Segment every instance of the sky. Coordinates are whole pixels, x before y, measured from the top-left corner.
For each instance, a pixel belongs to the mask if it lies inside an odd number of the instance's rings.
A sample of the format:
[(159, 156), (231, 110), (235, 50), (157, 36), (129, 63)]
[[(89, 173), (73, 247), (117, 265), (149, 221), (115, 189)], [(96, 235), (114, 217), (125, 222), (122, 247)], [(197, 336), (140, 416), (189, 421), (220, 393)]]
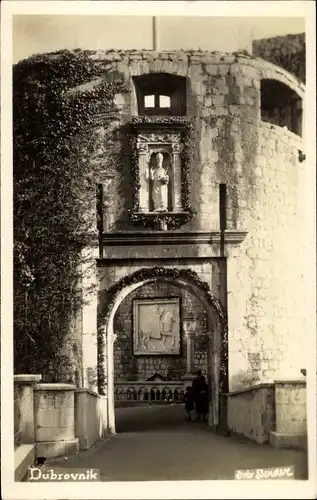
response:
[[(13, 63), (37, 53), (50, 52), (61, 49), (73, 49), (77, 48), (92, 49), (152, 49), (152, 18), (148, 16), (82, 15), (14, 15), (13, 20)], [(196, 17), (162, 16), (157, 18), (159, 46), (160, 50), (175, 49), (197, 49), (216, 50), (228, 52), (244, 49), (251, 50), (251, 39), (255, 39), (292, 34), (305, 32), (305, 19), (297, 17)]]

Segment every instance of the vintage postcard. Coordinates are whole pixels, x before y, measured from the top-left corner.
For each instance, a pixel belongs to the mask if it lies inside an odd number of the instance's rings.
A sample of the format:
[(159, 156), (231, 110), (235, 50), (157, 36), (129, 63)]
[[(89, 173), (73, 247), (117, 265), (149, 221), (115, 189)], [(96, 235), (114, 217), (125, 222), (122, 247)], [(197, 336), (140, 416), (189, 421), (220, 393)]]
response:
[(316, 498), (316, 253), (315, 4), (309, 1), (275, 2), (209, 2), (3, 1), (1, 7), (1, 121), (2, 335), (1, 420), (3, 497), (7, 500), (40, 499)]

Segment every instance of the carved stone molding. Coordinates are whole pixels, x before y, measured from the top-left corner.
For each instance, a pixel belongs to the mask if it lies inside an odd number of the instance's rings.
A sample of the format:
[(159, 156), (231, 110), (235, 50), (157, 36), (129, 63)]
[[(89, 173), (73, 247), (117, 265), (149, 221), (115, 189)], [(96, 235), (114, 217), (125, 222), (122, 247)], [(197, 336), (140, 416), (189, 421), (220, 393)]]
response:
[[(147, 231), (141, 231), (137, 233), (133, 232), (117, 233), (109, 233), (103, 236), (103, 243), (107, 245), (159, 245), (166, 244), (170, 245), (189, 244), (220, 244), (221, 240), (221, 231), (205, 232), (184, 232), (180, 233), (176, 232), (167, 233), (159, 231), (145, 232)], [(242, 243), (248, 233), (245, 231), (235, 231), (231, 230), (224, 233), (224, 244), (235, 245)]]
[(149, 149), (148, 146), (147, 142), (140, 140), (140, 136), (139, 138), (138, 136), (136, 146), (139, 153), (140, 154), (148, 154)]
[(172, 145), (170, 147), (181, 146), (181, 137), (180, 133), (165, 133), (160, 132), (154, 133), (153, 132), (148, 134), (137, 134), (137, 146), (138, 148), (147, 146), (151, 144), (163, 144)]

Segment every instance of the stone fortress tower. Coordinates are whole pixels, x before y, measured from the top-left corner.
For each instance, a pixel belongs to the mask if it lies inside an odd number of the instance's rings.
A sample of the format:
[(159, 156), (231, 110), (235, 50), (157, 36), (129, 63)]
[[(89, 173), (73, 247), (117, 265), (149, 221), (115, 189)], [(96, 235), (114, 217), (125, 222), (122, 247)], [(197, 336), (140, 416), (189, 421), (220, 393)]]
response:
[[(90, 314), (106, 308), (107, 312), (103, 325), (105, 338), (104, 355), (109, 405), (113, 405), (113, 392), (116, 382), (146, 380), (158, 373), (165, 379), (181, 380), (199, 366), (208, 375), (214, 399), (213, 423), (218, 424), (222, 417), (218, 403), (220, 394), (279, 379), (298, 378), (305, 365), (305, 345), (302, 338), (305, 331), (303, 264), (304, 254), (303, 203), (305, 148), (303, 143), (304, 103), (304, 84), (288, 71), (253, 55), (197, 51), (157, 52), (156, 51), (124, 51), (91, 52), (90, 57), (97, 61), (109, 82), (121, 78), (126, 84), (126, 91), (115, 96), (120, 112), (120, 120), (111, 124), (114, 150), (120, 152), (123, 161), (117, 166), (107, 164), (101, 186), (102, 223), (96, 277), (100, 291), (95, 302), (90, 305)], [(166, 299), (171, 297), (182, 298), (179, 324), (181, 349), (178, 359), (168, 356), (134, 356), (135, 301), (146, 299)], [(158, 156), (169, 180), (164, 194), (166, 202), (162, 210), (157, 210), (153, 204), (153, 180), (148, 172), (155, 171)], [(85, 337), (83, 360), (86, 375), (96, 364), (97, 351)], [(110, 289), (117, 290), (111, 306), (106, 305)], [(204, 285), (212, 299), (204, 298)], [(104, 131), (100, 126), (100, 145)]]
[(273, 57), (275, 42), (254, 42), (254, 55), (240, 52), (230, 54), (197, 50), (186, 51), (118, 50), (85, 52), (98, 67), (100, 77), (75, 88), (77, 92), (92, 90), (102, 82), (123, 82), (123, 90), (114, 96), (118, 114), (116, 120), (96, 115), (95, 148), (90, 160), (102, 164), (102, 177), (96, 180), (99, 196), (93, 208), (99, 213), (98, 244), (86, 251), (94, 256), (95, 270), (83, 283), (83, 292), (95, 283), (96, 291), (89, 295), (76, 329), (82, 353), (83, 387), (97, 389), (94, 373), (99, 370), (98, 390), (107, 395), (109, 429), (115, 431), (114, 406), (122, 387), (137, 391), (137, 396), (156, 378), (182, 390), (199, 367), (207, 377), (212, 399), (209, 424), (215, 428), (228, 422), (228, 410), (225, 401), (233, 393), (255, 386), (260, 387), (279, 379), (299, 379), (301, 369), (305, 368), (305, 232), (303, 199), (305, 175), (304, 112), (304, 91), (302, 58), (295, 69), (286, 62), (279, 66), (256, 56)]

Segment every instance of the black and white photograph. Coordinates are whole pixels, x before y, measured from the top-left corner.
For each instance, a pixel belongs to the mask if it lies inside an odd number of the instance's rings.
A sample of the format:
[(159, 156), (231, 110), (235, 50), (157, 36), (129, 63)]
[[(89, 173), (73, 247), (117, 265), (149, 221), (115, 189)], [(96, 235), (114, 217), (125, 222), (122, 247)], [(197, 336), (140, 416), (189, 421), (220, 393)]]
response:
[(315, 37), (315, 3), (301, 2), (14, 2), (2, 2), (1, 201), (1, 322), (2, 326), (1, 403), (2, 475), (6, 500), (76, 498), (316, 498), (316, 218)]

